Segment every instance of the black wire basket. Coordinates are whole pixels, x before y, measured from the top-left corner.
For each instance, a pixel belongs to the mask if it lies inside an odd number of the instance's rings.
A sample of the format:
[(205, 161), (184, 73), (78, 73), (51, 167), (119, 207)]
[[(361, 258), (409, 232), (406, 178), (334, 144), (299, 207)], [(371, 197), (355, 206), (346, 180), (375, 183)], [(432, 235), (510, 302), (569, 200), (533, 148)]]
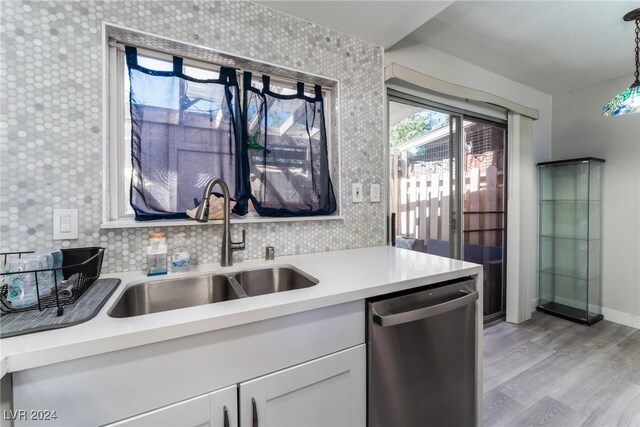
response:
[[(0, 259), (2, 259), (2, 273), (0, 273), (0, 316), (22, 311), (37, 310), (41, 311), (51, 307), (56, 307), (58, 317), (64, 313), (64, 307), (74, 303), (100, 275), (105, 248), (96, 247), (87, 247), (84, 248), (61, 249), (63, 259), (61, 268), (44, 269), (15, 272), (5, 272), (7, 261), (13, 259), (19, 259), (35, 251), (10, 252), (0, 253)], [(8, 277), (15, 275), (26, 275), (33, 274), (36, 292), (36, 303), (25, 307), (13, 308), (8, 298)], [(47, 274), (52, 278), (53, 285), (49, 295), (41, 296), (43, 289), (42, 277)]]

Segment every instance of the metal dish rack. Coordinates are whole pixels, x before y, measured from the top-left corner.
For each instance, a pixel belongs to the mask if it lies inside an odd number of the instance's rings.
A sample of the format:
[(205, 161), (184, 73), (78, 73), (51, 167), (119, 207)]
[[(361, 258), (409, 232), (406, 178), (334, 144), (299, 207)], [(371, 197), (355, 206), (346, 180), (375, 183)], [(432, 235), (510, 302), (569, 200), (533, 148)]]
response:
[[(87, 247), (84, 248), (61, 249), (63, 256), (62, 269), (46, 269), (16, 272), (4, 272), (8, 260), (21, 257), (35, 251), (7, 252), (0, 253), (0, 259), (2, 259), (2, 273), (0, 273), (0, 317), (15, 312), (35, 310), (41, 311), (51, 307), (57, 307), (57, 316), (64, 314), (64, 306), (72, 304), (79, 298), (100, 275), (105, 248), (96, 247)], [(37, 297), (37, 303), (28, 307), (18, 308), (12, 308), (11, 303), (7, 298), (8, 292), (8, 285), (4, 278), (16, 274), (34, 274)], [(51, 294), (47, 296), (40, 297), (40, 285), (38, 281), (38, 275), (51, 271), (55, 279)], [(59, 278), (63, 280), (58, 283)]]

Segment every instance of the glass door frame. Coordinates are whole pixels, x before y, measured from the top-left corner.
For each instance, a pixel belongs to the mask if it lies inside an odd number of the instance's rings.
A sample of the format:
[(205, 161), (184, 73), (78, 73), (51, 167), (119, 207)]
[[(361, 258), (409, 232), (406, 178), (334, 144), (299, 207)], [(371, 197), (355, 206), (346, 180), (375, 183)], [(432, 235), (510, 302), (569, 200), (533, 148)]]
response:
[(502, 274), (501, 311), (484, 316), (484, 325), (506, 317), (506, 296), (507, 288), (506, 284), (507, 272), (507, 250), (508, 244), (507, 237), (508, 215), (508, 178), (508, 167), (509, 169), (508, 158), (509, 143), (508, 134), (508, 122), (493, 118), (484, 118), (472, 113), (468, 113), (462, 117), (475, 122), (503, 128), (505, 132), (504, 157), (503, 174), (504, 178), (503, 183), (503, 235)]
[[(450, 135), (454, 135), (450, 143), (451, 163), (450, 172), (450, 192), (452, 202), (449, 207), (450, 213), (450, 258), (463, 259), (463, 225), (464, 191), (460, 191), (464, 186), (464, 160), (460, 156), (464, 151), (464, 140), (463, 135), (465, 118), (475, 121), (505, 128), (504, 162), (503, 201), (503, 225), (502, 301), (501, 311), (485, 316), (484, 323), (486, 324), (505, 317), (506, 309), (507, 247), (508, 243), (507, 239), (508, 185), (508, 142), (508, 120), (454, 107), (387, 87), (385, 106), (386, 110), (385, 139), (385, 189), (387, 197), (385, 208), (387, 222), (386, 233), (386, 240), (388, 245), (392, 244), (395, 230), (390, 211), (390, 167), (389, 125), (390, 117), (390, 103), (395, 102), (420, 107), (449, 115), (456, 120), (450, 120)], [(459, 132), (452, 132), (452, 128), (454, 122), (458, 124)], [(462, 183), (459, 187), (458, 183)]]
[[(449, 147), (451, 159), (457, 159), (450, 162), (449, 175), (449, 189), (451, 202), (449, 206), (450, 223), (449, 236), (449, 257), (457, 259), (461, 258), (462, 213), (459, 208), (462, 204), (462, 193), (459, 193), (457, 184), (462, 176), (462, 169), (457, 165), (461, 163), (457, 160), (463, 148), (462, 129), (463, 115), (426, 100), (387, 88), (386, 110), (387, 108), (385, 147), (385, 188), (387, 197), (390, 197), (389, 176), (390, 153), (389, 144), (389, 107), (391, 102), (395, 102), (418, 107), (449, 115), (453, 119), (449, 123), (450, 135), (454, 134), (456, 138), (451, 138)], [(385, 207), (387, 222), (387, 245), (393, 241), (396, 227), (389, 211), (388, 199)], [(452, 133), (453, 123), (461, 131)]]

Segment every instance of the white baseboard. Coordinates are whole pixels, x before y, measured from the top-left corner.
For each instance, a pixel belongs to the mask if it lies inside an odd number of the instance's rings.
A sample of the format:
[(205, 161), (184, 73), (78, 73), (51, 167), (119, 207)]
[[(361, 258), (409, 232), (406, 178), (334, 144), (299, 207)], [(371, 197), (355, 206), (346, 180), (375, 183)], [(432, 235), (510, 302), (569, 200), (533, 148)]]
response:
[(635, 328), (640, 329), (640, 316), (622, 312), (604, 307), (603, 306), (602, 312), (604, 319), (612, 322), (631, 327)]
[[(614, 310), (606, 307), (602, 307), (602, 312), (604, 319), (615, 323), (635, 328), (640, 330), (640, 316)], [(532, 298), (531, 301), (532, 311), (534, 311), (538, 304), (538, 298)], [(572, 305), (569, 300), (565, 301), (557, 301), (568, 305)]]

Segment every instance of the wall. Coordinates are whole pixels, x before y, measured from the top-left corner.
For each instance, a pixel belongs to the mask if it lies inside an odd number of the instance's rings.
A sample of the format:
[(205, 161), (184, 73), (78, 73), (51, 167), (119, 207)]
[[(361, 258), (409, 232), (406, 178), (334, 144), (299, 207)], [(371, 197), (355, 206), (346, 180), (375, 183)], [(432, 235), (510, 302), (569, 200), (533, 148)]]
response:
[(589, 156), (605, 158), (603, 186), (602, 263), (603, 310), (606, 319), (640, 328), (640, 116), (636, 115), (613, 117), (602, 117), (602, 108), (612, 97), (630, 84), (633, 76), (630, 75), (553, 98), (552, 152), (554, 160)]
[[(539, 120), (532, 122), (531, 140), (517, 150), (515, 146), (511, 145), (509, 158), (523, 166), (518, 166), (519, 171), (524, 171), (526, 176), (517, 177), (509, 173), (513, 185), (509, 191), (509, 230), (508, 237), (507, 282), (513, 286), (507, 292), (507, 307), (529, 307), (520, 311), (507, 309), (507, 321), (520, 322), (529, 318), (529, 312), (534, 310), (537, 302), (537, 248), (536, 244), (537, 226), (536, 195), (529, 190), (535, 188), (535, 163), (551, 159), (551, 129), (552, 97), (549, 95), (422, 44), (411, 44), (411, 42), (402, 42), (385, 53), (385, 66), (393, 62), (436, 78), (496, 95), (539, 111)], [(518, 283), (529, 283), (522, 289), (518, 288)], [(514, 246), (514, 242), (518, 242), (518, 246)], [(530, 212), (533, 207), (534, 213)]]
[[(60, 245), (64, 247), (100, 245), (107, 248), (103, 273), (145, 268), (144, 249), (150, 229), (100, 230), (102, 206), (102, 117), (101, 26), (103, 21), (340, 80), (339, 102), (341, 158), (341, 192), (343, 220), (260, 224), (245, 225), (248, 235), (247, 250), (235, 253), (235, 259), (262, 257), (265, 245), (274, 245), (277, 255), (344, 249), (384, 244), (384, 203), (351, 205), (349, 195), (352, 182), (381, 183), (384, 175), (382, 51), (379, 47), (248, 2), (176, 1), (57, 1), (21, 2), (3, 1), (0, 25), (0, 93), (3, 99), (0, 128), (0, 250), (28, 250)], [(167, 228), (168, 233), (186, 232), (196, 263), (219, 262), (222, 228), (218, 224), (199, 227)], [(79, 208), (80, 238), (76, 241), (52, 242), (52, 212), (53, 208)], [(234, 234), (238, 236), (240, 227), (234, 225)]]

